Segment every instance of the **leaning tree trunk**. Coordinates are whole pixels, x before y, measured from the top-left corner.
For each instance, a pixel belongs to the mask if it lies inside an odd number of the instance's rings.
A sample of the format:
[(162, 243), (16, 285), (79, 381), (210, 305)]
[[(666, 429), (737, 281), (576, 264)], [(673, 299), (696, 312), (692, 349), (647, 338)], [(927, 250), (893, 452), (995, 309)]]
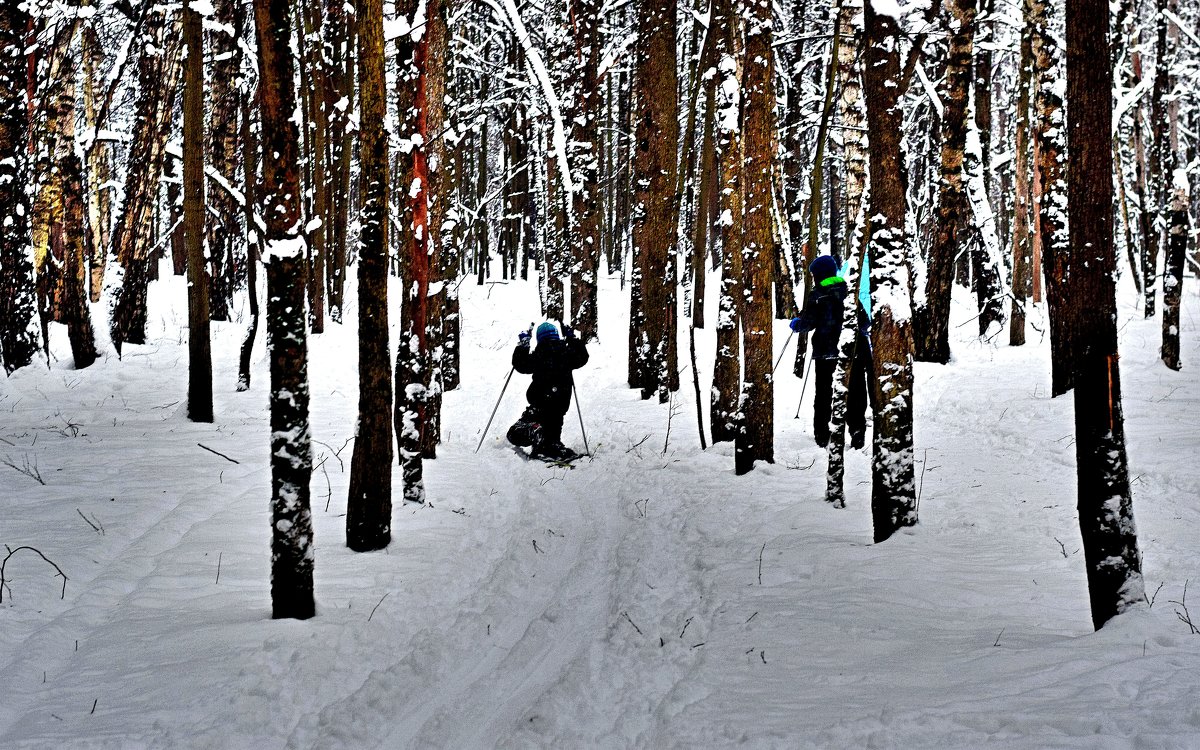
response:
[(1147, 214), (1149, 218), (1144, 259), (1144, 314), (1147, 319), (1155, 315), (1158, 275), (1158, 260), (1163, 224), (1166, 212), (1165, 200), (1167, 193), (1170, 166), (1168, 162), (1169, 150), (1168, 139), (1169, 121), (1166, 99), (1172, 92), (1169, 83), (1170, 73), (1167, 51), (1168, 37), (1167, 0), (1156, 0), (1156, 30), (1157, 34), (1156, 61), (1151, 98), (1151, 142), (1145, 188), (1145, 199), (1149, 207)]
[(113, 286), (111, 295), (110, 332), (114, 346), (119, 354), (124, 343), (140, 344), (145, 342), (147, 288), (151, 273), (154, 212), (164, 165), (164, 158), (179, 81), (180, 36), (177, 32), (177, 23), (170, 14), (153, 12), (146, 18), (138, 69), (138, 94), (124, 190), (125, 201), (116, 230), (113, 253), (119, 267), (111, 275)]
[(0, 357), (8, 374), (31, 363), (39, 347), (35, 284), (29, 221), (31, 210), (27, 189), (29, 183), (28, 162), (28, 115), (26, 107), (26, 92), (30, 82), (26, 61), (24, 37), (29, 24), (29, 16), (18, 3), (6, 2), (0, 6)]
[(183, 143), (184, 236), (187, 247), (189, 337), (188, 418), (196, 422), (213, 422), (212, 365), (210, 335), (209, 265), (205, 262), (205, 203), (204, 68), (203, 18), (194, 0), (187, 0), (183, 11), (184, 41), (188, 49), (185, 69)]
[(647, 399), (656, 394), (660, 402), (665, 403), (671, 390), (677, 388), (677, 357), (671, 334), (675, 329), (674, 249), (676, 242), (676, 228), (672, 211), (676, 179), (679, 126), (677, 114), (676, 5), (675, 0), (647, 0), (640, 20), (643, 31), (637, 42), (636, 98), (638, 107), (633, 168), (638, 207), (635, 211), (634, 238), (641, 286), (640, 317), (642, 323), (637, 348), (642, 376), (640, 382), (642, 398)]
[(918, 360), (943, 363), (949, 362), (949, 317), (956, 258), (963, 252), (970, 239), (968, 228), (968, 203), (963, 177), (964, 154), (968, 129), (968, 106), (972, 75), (972, 58), (976, 8), (975, 0), (949, 0), (950, 32), (942, 98), (944, 106), (941, 122), (941, 177), (939, 185), (936, 232), (927, 267), (925, 306), (916, 309), (913, 324), (915, 339), (915, 355)]
[(384, 122), (387, 114), (382, 0), (359, 0), (355, 12), (358, 28), (360, 139), (361, 190), (360, 229), (358, 260), (359, 352), (359, 414), (352, 460), (346, 524), (347, 546), (356, 551), (378, 550), (389, 545), (392, 508), (392, 377), (390, 361), (387, 293), (388, 271), (388, 143)]
[(1052, 334), (1072, 337), (1078, 506), (1093, 623), (1096, 628), (1145, 599), (1125, 447), (1118, 357), (1115, 290), (1115, 250), (1112, 234), (1112, 72), (1108, 56), (1109, 13), (1107, 0), (1067, 0), (1067, 135), (1070, 158), (1067, 181), (1070, 236), (1059, 295), (1050, 294), (1051, 317), (1061, 319), (1065, 325), (1052, 328)]
[(316, 614), (313, 593), (314, 542), (310, 505), (311, 452), (304, 269), (305, 243), (300, 227), (299, 132), (294, 113), (296, 105), (289, 2), (285, 0), (255, 0), (254, 5), (258, 58), (262, 161), (261, 213), (266, 223), (264, 257), (267, 268), (267, 327), (271, 377), (272, 559), (272, 617), (306, 619)]
[(901, 32), (894, 17), (876, 12), (872, 2), (867, 2), (865, 16), (864, 87), (870, 155), (869, 260), (871, 277), (872, 339), (876, 375), (877, 403), (887, 407), (877, 409), (874, 418), (874, 449), (872, 465), (872, 510), (875, 543), (884, 541), (900, 529), (917, 523), (913, 455), (913, 347), (910, 294), (906, 261), (905, 204), (906, 184), (901, 145), (903, 133), (898, 45)]
[(775, 101), (770, 0), (752, 0), (747, 26), (742, 89), (746, 96), (742, 116), (742, 131), (744, 139), (743, 182), (745, 201), (742, 223), (743, 240), (742, 295), (743, 384), (741, 398), (741, 423), (735, 441), (735, 473), (741, 475), (753, 469), (756, 460), (774, 463), (774, 388), (772, 376), (773, 343), (772, 270), (775, 255), (772, 219), (773, 186), (772, 173), (772, 150), (773, 112)]

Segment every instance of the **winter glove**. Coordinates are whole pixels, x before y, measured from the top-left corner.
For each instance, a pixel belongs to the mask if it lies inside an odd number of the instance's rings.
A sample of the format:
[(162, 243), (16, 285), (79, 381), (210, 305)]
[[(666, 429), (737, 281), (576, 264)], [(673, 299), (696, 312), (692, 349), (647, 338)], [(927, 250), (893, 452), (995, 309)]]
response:
[(569, 339), (575, 338), (575, 333), (574, 329), (570, 326), (563, 324), (561, 328), (564, 338)]
[(793, 332), (800, 332), (802, 326), (802, 322), (801, 318), (795, 316), (790, 323), (790, 327)]
[(529, 330), (522, 330), (518, 335), (518, 344), (524, 346), (528, 346), (531, 340), (531, 334)]

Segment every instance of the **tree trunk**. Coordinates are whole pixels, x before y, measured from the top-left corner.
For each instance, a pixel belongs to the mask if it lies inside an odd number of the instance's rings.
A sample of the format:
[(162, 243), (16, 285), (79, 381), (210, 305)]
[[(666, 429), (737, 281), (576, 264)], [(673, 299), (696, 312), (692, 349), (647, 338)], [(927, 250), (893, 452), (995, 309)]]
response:
[(740, 60), (741, 52), (738, 16), (734, 12), (731, 0), (714, 0), (712, 27), (717, 35), (718, 83), (715, 103), (717, 123), (717, 148), (719, 168), (718, 213), (715, 242), (722, 260), (722, 268), (710, 417), (710, 426), (713, 443), (734, 440), (739, 430), (739, 396), (741, 388), (741, 357), (740, 332), (742, 268), (742, 173)]
[(872, 512), (875, 542), (882, 542), (900, 529), (917, 523), (913, 455), (913, 345), (906, 250), (905, 217), (906, 180), (900, 143), (903, 133), (898, 45), (901, 32), (894, 17), (875, 12), (874, 3), (867, 2), (865, 16), (864, 87), (870, 155), (870, 226), (869, 261), (871, 270), (872, 338), (876, 377), (877, 403), (888, 406), (876, 410), (874, 418), (874, 449), (872, 465)]
[(1188, 244), (1189, 217), (1188, 208), (1190, 199), (1188, 177), (1184, 169), (1175, 169), (1172, 197), (1168, 219), (1169, 232), (1164, 265), (1163, 298), (1163, 316), (1161, 358), (1166, 366), (1174, 370), (1181, 370), (1180, 351), (1180, 308), (1185, 260)]
[(1108, 55), (1109, 6), (1105, 0), (1067, 0), (1067, 136), (1070, 159), (1067, 180), (1070, 238), (1063, 262), (1067, 272), (1050, 298), (1051, 317), (1062, 319), (1065, 325), (1052, 328), (1052, 335), (1071, 336), (1075, 415), (1078, 508), (1094, 627), (1098, 629), (1112, 618), (1145, 599), (1125, 448), (1117, 342), (1115, 290), (1115, 251), (1112, 235), (1112, 71)]
[(640, 328), (637, 345), (641, 374), (640, 383), (642, 398), (647, 399), (656, 394), (661, 403), (667, 403), (670, 391), (677, 388), (677, 360), (672, 340), (676, 317), (674, 259), (672, 251), (676, 244), (676, 229), (672, 211), (676, 180), (679, 125), (677, 114), (676, 7), (674, 0), (648, 0), (642, 8), (642, 32), (637, 41), (637, 68), (635, 78), (637, 106), (636, 143), (633, 161), (636, 207), (634, 223), (635, 256), (638, 261), (641, 290)]
[[(1037, 145), (1035, 157), (1041, 192), (1039, 212), (1042, 264), (1050, 304), (1063, 308), (1070, 302), (1064, 296), (1062, 283), (1065, 271), (1062, 260), (1067, 250), (1065, 178), (1061, 160), (1064, 152), (1064, 115), (1055, 66), (1059, 51), (1056, 39), (1049, 27), (1049, 12), (1046, 0), (1031, 0), (1030, 27), (1033, 31), (1032, 46), (1037, 93), (1035, 107), (1037, 114)], [(1051, 330), (1052, 392), (1056, 397), (1071, 389), (1073, 351), (1069, 348), (1074, 341), (1062, 330), (1053, 330), (1063, 322), (1050, 321)]]
[(258, 296), (258, 266), (261, 254), (261, 229), (255, 224), (258, 183), (258, 142), (252, 127), (252, 112), (254, 103), (243, 99), (241, 134), (244, 202), (243, 210), (246, 233), (246, 278), (250, 320), (240, 348), (239, 357), (239, 372), (236, 390), (240, 392), (249, 389), (251, 384), (251, 358), (261, 318)]
[(359, 375), (359, 416), (353, 453), (347, 511), (347, 545), (356, 552), (383, 549), (390, 541), (392, 506), (392, 376), (390, 362), (387, 292), (388, 272), (388, 143), (384, 123), (387, 113), (382, 0), (359, 0), (355, 10), (358, 38), (361, 188), (360, 233), (358, 259)]
[[(406, 502), (425, 503), (422, 456), (423, 433), (426, 428), (425, 403), (429, 387), (429, 363), (427, 329), (430, 268), (428, 206), (429, 174), (426, 149), (416, 136), (427, 131), (428, 103), (427, 81), (422, 72), (427, 66), (429, 36), (419, 24), (417, 32), (401, 35), (397, 40), (399, 68), (398, 87), (399, 135), (414, 144), (410, 152), (400, 154), (398, 167), (402, 185), (411, 186), (401, 200), (399, 227), (400, 269), (405, 291), (401, 307), (400, 335), (396, 358), (395, 391), (393, 420), (404, 484), (403, 497)], [(396, 8), (399, 15), (414, 23), (419, 8), (417, 0), (403, 0)]]
[[(112, 174), (111, 149), (108, 143), (93, 141), (86, 153), (87, 182), (90, 188), (87, 192), (88, 202), (88, 216), (91, 238), (88, 244), (90, 273), (89, 293), (91, 302), (99, 302), (104, 280), (104, 271), (111, 241), (111, 189), (107, 186)], [(82, 35), (82, 51), (84, 74), (84, 93), (85, 127), (93, 132), (97, 126), (96, 92), (98, 85), (96, 78), (96, 68), (103, 56), (95, 25), (90, 23), (83, 26)]]
[[(841, 22), (838, 67), (840, 82), (839, 114), (843, 128), (844, 159), (846, 175), (846, 220), (850, 237), (846, 245), (848, 249), (841, 274), (851, 291), (851, 298), (845, 301), (839, 344), (839, 356), (834, 375), (827, 466), (826, 500), (836, 507), (845, 507), (844, 479), (845, 431), (852, 369), (858, 357), (859, 335), (858, 314), (860, 305), (858, 292), (861, 282), (861, 263), (865, 224), (860, 212), (866, 174), (865, 157), (868, 145), (862, 131), (861, 86), (856, 64), (859, 57), (863, 19), (862, 0), (847, 0)], [(873, 388), (874, 372), (867, 373), (868, 386)]]
[(569, 7), (573, 33), (576, 71), (574, 106), (571, 128), (572, 167), (576, 190), (572, 197), (575, 235), (571, 242), (574, 255), (571, 268), (571, 322), (582, 340), (591, 341), (597, 338), (598, 307), (597, 290), (600, 253), (602, 208), (599, 199), (599, 165), (601, 142), (598, 126), (602, 100), (598, 71), (602, 40), (600, 30), (600, 3), (596, 0), (569, 0)]
[(915, 336), (915, 358), (920, 361), (947, 363), (950, 357), (949, 336), (949, 317), (956, 258), (964, 252), (970, 239), (967, 214), (968, 204), (963, 178), (963, 165), (968, 127), (968, 107), (972, 76), (973, 39), (976, 14), (976, 0), (949, 0), (950, 32), (942, 97), (944, 108), (941, 120), (941, 169), (937, 213), (937, 229), (927, 265), (926, 304), (916, 310), (913, 325)]
[(304, 239), (300, 233), (299, 133), (295, 118), (294, 63), (290, 42), (292, 30), (288, 0), (254, 0), (258, 54), (260, 119), (262, 126), (262, 178), (261, 211), (266, 223), (264, 259), (267, 267), (267, 298), (268, 350), (271, 364), (272, 574), (271, 590), (273, 618), (309, 619), (316, 613), (313, 592), (314, 545), (310, 503), (310, 482), (312, 466), (307, 367), (307, 338), (305, 314)]
[(205, 192), (204, 63), (203, 18), (194, 5), (195, 0), (187, 0), (183, 9), (184, 42), (187, 48), (184, 91), (183, 153), (184, 157), (184, 236), (187, 247), (188, 267), (189, 353), (188, 416), (193, 422), (213, 422), (212, 363), (209, 325), (210, 309), (208, 266), (205, 262)]
[(742, 179), (745, 198), (743, 217), (742, 309), (743, 379), (741, 399), (741, 423), (735, 442), (735, 474), (742, 475), (753, 469), (755, 461), (774, 462), (773, 328), (772, 269), (775, 259), (773, 224), (772, 135), (774, 125), (773, 38), (770, 0), (753, 0), (749, 7), (742, 89), (746, 96), (742, 116), (742, 127), (744, 150)]
[(24, 37), (29, 24), (29, 16), (20, 3), (0, 3), (0, 203), (6, 216), (0, 223), (0, 352), (5, 370), (9, 374), (31, 363), (39, 347), (35, 283), (29, 220), (31, 207), (27, 192), (29, 183), (28, 158), (28, 113), (26, 107), (26, 93), (30, 80), (24, 52), (26, 46)]
[(1030, 93), (1033, 71), (1031, 0), (1022, 0), (1024, 22), (1021, 29), (1020, 60), (1014, 147), (1015, 175), (1012, 242), (1013, 263), (1012, 270), (1012, 289), (1013, 295), (1010, 319), (1009, 343), (1013, 346), (1022, 346), (1026, 341), (1026, 307), (1032, 294), (1034, 270), (1032, 263), (1031, 211), (1030, 140)]

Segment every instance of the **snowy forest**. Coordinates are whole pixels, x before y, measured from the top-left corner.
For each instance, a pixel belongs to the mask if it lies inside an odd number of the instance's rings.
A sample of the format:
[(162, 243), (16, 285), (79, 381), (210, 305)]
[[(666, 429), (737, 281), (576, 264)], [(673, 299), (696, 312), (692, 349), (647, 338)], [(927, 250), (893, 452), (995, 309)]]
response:
[(1200, 2), (1172, 0), (4, 0), (0, 13), (0, 489), (0, 746), (7, 747), (1155, 747), (1200, 747), (1200, 642), (1187, 599), (1200, 523), (1197, 279), (1200, 275)]

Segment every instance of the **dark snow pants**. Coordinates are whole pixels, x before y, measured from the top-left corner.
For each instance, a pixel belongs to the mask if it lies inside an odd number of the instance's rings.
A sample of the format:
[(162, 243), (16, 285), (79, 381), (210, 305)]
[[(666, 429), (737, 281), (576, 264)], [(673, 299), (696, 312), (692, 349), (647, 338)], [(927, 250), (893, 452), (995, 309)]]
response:
[[(873, 413), (875, 405), (875, 395), (871, 387), (870, 376), (874, 373), (869, 345), (861, 337), (857, 343), (855, 362), (851, 369), (847, 405), (846, 428), (849, 435), (865, 434), (867, 404), (871, 404)], [(818, 442), (823, 444), (828, 441), (832, 401), (833, 378), (837, 359), (817, 359), (813, 364), (816, 373), (813, 433)]]
[(561, 442), (561, 435), (565, 413), (554, 413), (529, 406), (525, 410), (517, 422), (510, 427), (507, 434), (508, 440), (515, 445), (525, 447), (533, 445), (536, 441), (546, 445), (553, 445)]

